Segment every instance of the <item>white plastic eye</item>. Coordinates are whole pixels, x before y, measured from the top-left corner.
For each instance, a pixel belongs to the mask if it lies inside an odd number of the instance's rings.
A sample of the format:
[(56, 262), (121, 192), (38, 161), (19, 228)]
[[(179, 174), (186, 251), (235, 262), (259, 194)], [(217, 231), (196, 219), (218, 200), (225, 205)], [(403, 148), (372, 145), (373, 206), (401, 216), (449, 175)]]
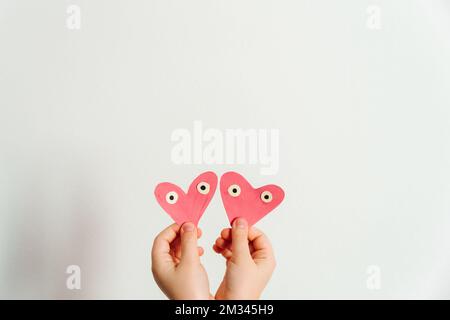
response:
[(229, 185), (228, 191), (229, 195), (233, 197), (236, 197), (240, 195), (241, 191), (240, 187), (238, 185), (234, 184), (230, 186)]
[(178, 199), (178, 195), (175, 191), (171, 191), (166, 194), (166, 202), (170, 204), (174, 204), (176, 203)]
[(268, 191), (265, 191), (261, 193), (261, 200), (266, 203), (270, 203), (271, 202), (273, 198), (272, 193)]
[(204, 182), (200, 182), (197, 186), (197, 188), (198, 192), (204, 195), (208, 194), (210, 190), (210, 185), (208, 183)]

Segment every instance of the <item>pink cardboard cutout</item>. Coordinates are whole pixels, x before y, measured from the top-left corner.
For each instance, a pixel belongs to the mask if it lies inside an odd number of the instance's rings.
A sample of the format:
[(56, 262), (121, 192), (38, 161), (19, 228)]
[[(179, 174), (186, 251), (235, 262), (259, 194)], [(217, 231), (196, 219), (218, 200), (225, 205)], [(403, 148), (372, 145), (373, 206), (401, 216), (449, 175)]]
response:
[(232, 224), (233, 220), (238, 217), (244, 218), (248, 221), (249, 225), (253, 225), (280, 204), (284, 198), (284, 191), (278, 186), (272, 184), (263, 186), (259, 188), (253, 188), (245, 178), (236, 172), (227, 172), (221, 177), (220, 184), (220, 191), (222, 199), (230, 224)]
[(180, 188), (176, 185), (168, 182), (164, 182), (157, 185), (154, 192), (156, 199), (160, 205), (179, 226), (186, 222), (192, 222), (197, 226), (200, 219), (213, 196), (217, 187), (218, 179), (215, 173), (211, 172), (206, 172), (199, 175), (191, 184), (188, 190), (187, 194)]

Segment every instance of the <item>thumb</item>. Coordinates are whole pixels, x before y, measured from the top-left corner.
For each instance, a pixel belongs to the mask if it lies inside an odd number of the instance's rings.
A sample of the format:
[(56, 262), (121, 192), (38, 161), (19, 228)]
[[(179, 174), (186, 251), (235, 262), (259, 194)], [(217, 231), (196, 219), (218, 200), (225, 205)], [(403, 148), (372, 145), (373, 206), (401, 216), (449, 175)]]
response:
[(195, 262), (199, 261), (198, 251), (197, 246), (197, 229), (194, 224), (190, 222), (183, 223), (181, 230), (181, 262), (185, 261), (188, 262)]
[(242, 218), (238, 218), (233, 221), (232, 227), (232, 256), (235, 260), (237, 262), (249, 259), (251, 259), (251, 257), (248, 242), (248, 224), (246, 220)]

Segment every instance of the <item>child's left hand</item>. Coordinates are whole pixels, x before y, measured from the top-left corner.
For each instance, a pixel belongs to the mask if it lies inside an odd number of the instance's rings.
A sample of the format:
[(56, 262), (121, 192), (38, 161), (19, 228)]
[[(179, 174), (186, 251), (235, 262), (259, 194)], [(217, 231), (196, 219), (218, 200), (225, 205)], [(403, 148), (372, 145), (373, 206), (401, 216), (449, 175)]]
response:
[(200, 261), (200, 256), (204, 253), (203, 248), (197, 246), (197, 240), (201, 235), (201, 230), (197, 228), (191, 223), (184, 223), (181, 228), (178, 224), (173, 224), (161, 232), (155, 239), (152, 250), (152, 271), (156, 282), (169, 299), (209, 299), (212, 297), (210, 293), (208, 278), (205, 270)]

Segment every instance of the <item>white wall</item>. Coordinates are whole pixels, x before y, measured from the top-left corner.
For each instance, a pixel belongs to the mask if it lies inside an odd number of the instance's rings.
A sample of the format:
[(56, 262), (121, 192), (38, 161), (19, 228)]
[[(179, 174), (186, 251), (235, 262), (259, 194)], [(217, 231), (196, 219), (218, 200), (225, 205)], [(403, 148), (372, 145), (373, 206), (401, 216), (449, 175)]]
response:
[[(185, 187), (201, 170), (238, 171), (256, 185), (278, 183), (287, 191), (284, 204), (257, 225), (271, 237), (279, 264), (263, 298), (450, 298), (450, 4), (445, 0), (249, 1), (202, 1), (1, 0), (0, 9), (0, 298), (163, 298), (150, 274), (149, 251), (153, 237), (171, 221), (152, 197), (153, 189), (157, 182), (167, 179)], [(171, 160), (171, 133), (178, 128), (192, 129), (194, 120), (200, 120), (206, 128), (280, 129), (279, 169), (276, 175), (262, 176), (257, 165), (175, 165)], [(215, 289), (224, 272), (224, 262), (210, 249), (220, 230), (228, 224), (218, 193), (200, 222), (205, 234), (200, 243), (207, 249), (203, 261)], [(65, 268), (74, 263), (82, 269), (82, 291), (67, 290)], [(81, 30), (66, 28), (67, 6), (74, 4), (81, 8)], [(381, 289), (372, 291), (367, 286), (367, 267), (377, 265), (381, 272)], [(371, 29), (371, 22), (371, 4), (381, 9), (380, 29)]]

